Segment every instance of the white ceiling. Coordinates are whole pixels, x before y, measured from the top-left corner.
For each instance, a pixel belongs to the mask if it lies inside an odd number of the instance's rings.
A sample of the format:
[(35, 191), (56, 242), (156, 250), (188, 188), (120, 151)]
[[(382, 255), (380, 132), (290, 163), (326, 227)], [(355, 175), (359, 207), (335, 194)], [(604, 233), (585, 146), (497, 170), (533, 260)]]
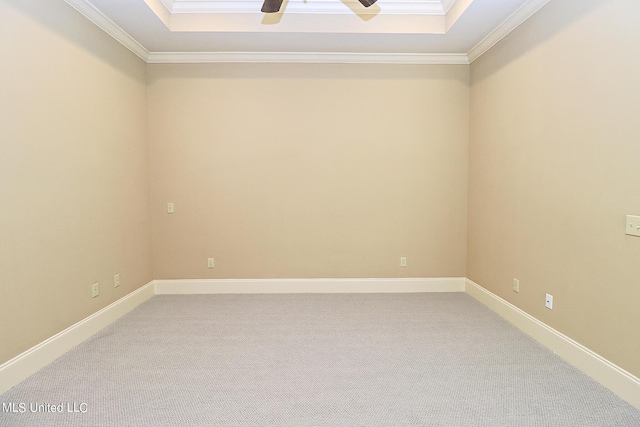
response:
[(179, 62), (355, 62), (398, 63), (470, 63), (550, 0), (380, 0), (367, 9), (356, 0), (285, 0), (279, 14), (265, 14), (260, 11), (262, 0), (64, 0), (147, 62), (154, 63)]

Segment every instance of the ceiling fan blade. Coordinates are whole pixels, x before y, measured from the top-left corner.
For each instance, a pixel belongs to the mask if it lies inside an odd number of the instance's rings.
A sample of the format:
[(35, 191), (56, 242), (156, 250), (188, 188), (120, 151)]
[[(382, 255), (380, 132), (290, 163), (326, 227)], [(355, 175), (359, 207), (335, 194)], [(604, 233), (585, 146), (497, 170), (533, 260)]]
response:
[(264, 0), (263, 7), (262, 5), (261, 11), (264, 13), (275, 13), (279, 11), (283, 2), (283, 0)]
[(369, 7), (375, 3), (376, 3), (377, 0), (357, 0), (365, 7)]

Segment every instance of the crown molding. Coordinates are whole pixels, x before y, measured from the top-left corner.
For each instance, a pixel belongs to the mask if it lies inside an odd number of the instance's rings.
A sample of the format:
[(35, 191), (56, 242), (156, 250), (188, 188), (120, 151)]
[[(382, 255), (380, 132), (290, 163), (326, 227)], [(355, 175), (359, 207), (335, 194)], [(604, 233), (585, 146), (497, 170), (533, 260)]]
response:
[(149, 54), (147, 62), (153, 64), (190, 63), (291, 63), (346, 64), (351, 63), (358, 64), (409, 64), (420, 65), (443, 64), (468, 65), (469, 61), (466, 54), (421, 54), (411, 53), (407, 54), (387, 53), (355, 53), (333, 52), (154, 52)]
[(167, 11), (171, 13), (173, 9), (174, 5), (174, 0), (160, 0), (161, 2), (165, 7)]
[(442, 6), (444, 14), (446, 15), (454, 4), (459, 0), (443, 0), (442, 2)]
[(149, 57), (149, 51), (130, 35), (107, 17), (86, 0), (66, 0), (64, 1), (80, 13), (139, 57), (146, 62)]
[(530, 0), (524, 4), (515, 12), (504, 21), (494, 30), (468, 52), (468, 57), (470, 64), (478, 58), (528, 19), (551, 0)]

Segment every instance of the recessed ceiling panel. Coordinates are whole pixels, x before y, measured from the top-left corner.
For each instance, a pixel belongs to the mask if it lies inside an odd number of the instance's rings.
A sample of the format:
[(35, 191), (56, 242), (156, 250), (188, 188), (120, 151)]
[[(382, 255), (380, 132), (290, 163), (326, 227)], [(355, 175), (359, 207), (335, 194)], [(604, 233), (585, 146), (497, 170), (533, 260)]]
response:
[(259, 32), (332, 33), (348, 34), (353, 33), (401, 34), (444, 34), (474, 0), (381, 0), (366, 8), (359, 0), (284, 0), (278, 13), (262, 13), (261, 9), (263, 2), (255, 0), (144, 0), (149, 7), (171, 32)]

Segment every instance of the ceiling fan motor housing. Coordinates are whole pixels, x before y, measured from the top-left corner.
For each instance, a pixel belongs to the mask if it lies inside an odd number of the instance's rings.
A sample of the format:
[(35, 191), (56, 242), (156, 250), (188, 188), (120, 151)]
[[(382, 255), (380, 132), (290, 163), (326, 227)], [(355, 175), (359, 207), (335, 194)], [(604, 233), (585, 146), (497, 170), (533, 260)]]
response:
[(265, 0), (261, 9), (262, 13), (277, 13), (280, 9), (283, 2), (283, 0)]

